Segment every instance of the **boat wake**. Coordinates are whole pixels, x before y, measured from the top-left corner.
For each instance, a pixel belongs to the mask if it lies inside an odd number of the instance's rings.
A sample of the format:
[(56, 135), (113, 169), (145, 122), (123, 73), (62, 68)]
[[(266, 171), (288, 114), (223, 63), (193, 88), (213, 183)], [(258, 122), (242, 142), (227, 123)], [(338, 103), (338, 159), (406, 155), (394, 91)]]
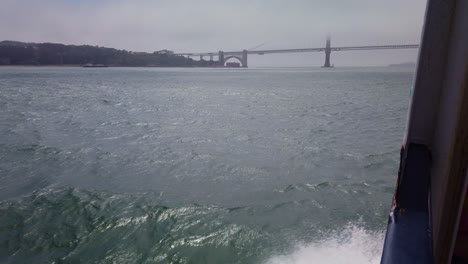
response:
[(384, 235), (384, 231), (370, 231), (356, 225), (352, 224), (347, 226), (340, 232), (335, 232), (316, 242), (306, 244), (306, 243), (298, 244), (291, 254), (274, 256), (267, 261), (266, 264), (298, 264), (321, 263), (336, 264), (349, 263), (370, 264), (379, 263), (383, 247)]

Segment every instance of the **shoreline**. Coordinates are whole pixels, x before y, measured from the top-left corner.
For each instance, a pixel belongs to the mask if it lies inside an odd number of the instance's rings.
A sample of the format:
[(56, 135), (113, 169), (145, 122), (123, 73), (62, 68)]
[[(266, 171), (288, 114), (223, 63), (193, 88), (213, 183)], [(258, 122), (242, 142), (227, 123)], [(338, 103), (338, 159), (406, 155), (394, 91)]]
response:
[(29, 67), (33, 68), (34, 67), (38, 68), (45, 67), (53, 67), (74, 68), (202, 68), (221, 69), (237, 69), (234, 67), (220, 67), (198, 66), (145, 66), (123, 65), (108, 65), (105, 67), (84, 67), (81, 65), (73, 65), (69, 64), (71, 65), (0, 65), (0, 68), (5, 67)]

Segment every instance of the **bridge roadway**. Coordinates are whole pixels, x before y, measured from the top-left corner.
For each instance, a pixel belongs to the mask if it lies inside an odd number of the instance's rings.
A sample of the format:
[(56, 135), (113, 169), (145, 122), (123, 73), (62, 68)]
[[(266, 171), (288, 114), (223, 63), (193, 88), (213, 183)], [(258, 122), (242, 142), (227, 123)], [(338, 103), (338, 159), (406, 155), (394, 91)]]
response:
[[(341, 51), (364, 50), (371, 50), (394, 49), (410, 49), (419, 48), (419, 44), (406, 44), (402, 45), (391, 45), (369, 46), (352, 46), (334, 47), (330, 47), (330, 51)], [(313, 52), (321, 52), (326, 50), (326, 46), (321, 48), (312, 48), (290, 49), (284, 49), (262, 50), (247, 50), (247, 54), (251, 54), (260, 55), (269, 54), (290, 53)], [(219, 52), (205, 52), (201, 53), (176, 53), (173, 55), (188, 56), (217, 56)], [(243, 51), (225, 51), (223, 55), (242, 55)]]

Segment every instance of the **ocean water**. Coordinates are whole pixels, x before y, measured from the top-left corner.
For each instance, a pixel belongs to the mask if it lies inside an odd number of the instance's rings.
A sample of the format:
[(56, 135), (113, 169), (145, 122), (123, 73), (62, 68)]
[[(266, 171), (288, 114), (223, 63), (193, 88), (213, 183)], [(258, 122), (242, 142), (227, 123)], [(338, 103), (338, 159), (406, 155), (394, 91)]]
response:
[(400, 148), (403, 137), (414, 68), (256, 69), (67, 68), (41, 67), (0, 67), (0, 263), (242, 263), (281, 264), (324, 263), (379, 263), (387, 218), (396, 181)]

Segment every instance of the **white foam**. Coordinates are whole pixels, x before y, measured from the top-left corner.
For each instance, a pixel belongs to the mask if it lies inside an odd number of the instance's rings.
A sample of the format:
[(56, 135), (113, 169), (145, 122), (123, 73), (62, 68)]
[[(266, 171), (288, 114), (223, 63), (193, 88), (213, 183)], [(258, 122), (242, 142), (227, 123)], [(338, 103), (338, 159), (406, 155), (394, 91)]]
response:
[(380, 260), (383, 247), (384, 231), (377, 232), (369, 231), (355, 225), (351, 225), (344, 228), (342, 231), (331, 234), (326, 238), (319, 241), (307, 244), (299, 244), (292, 254), (286, 255), (274, 256), (265, 263), (268, 264), (302, 264), (321, 263), (334, 264), (351, 263), (368, 264), (380, 263)]

